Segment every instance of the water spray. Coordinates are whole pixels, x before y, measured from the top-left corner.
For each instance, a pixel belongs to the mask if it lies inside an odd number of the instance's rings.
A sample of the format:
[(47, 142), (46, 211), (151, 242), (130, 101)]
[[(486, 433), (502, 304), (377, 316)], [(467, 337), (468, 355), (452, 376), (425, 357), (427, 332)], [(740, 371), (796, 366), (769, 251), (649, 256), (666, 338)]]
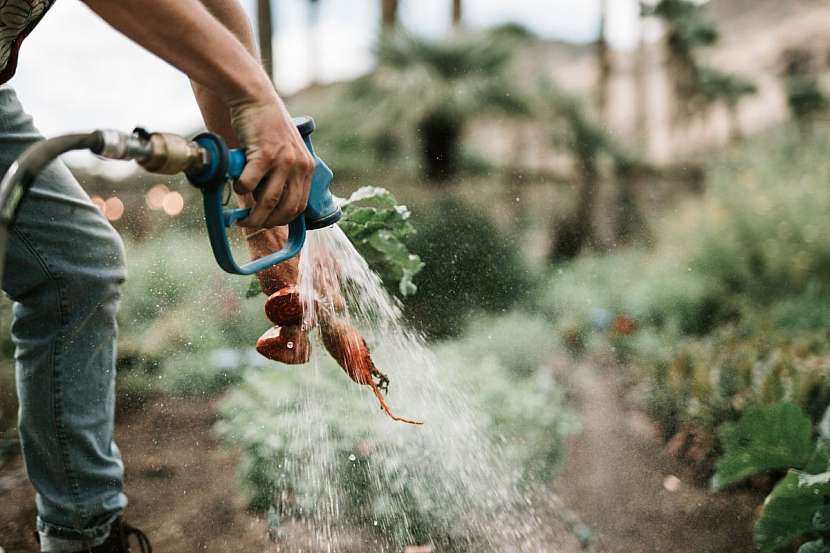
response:
[(225, 210), (224, 203), (226, 186), (239, 178), (246, 164), (245, 150), (229, 148), (220, 137), (212, 133), (202, 133), (192, 139), (169, 133), (150, 133), (140, 127), (129, 134), (113, 130), (97, 130), (87, 134), (71, 134), (43, 140), (31, 146), (13, 163), (0, 183), (0, 279), (3, 274), (8, 234), (21, 203), (40, 171), (59, 156), (69, 151), (86, 150), (105, 158), (117, 160), (133, 160), (150, 172), (170, 175), (184, 173), (190, 183), (202, 192), (205, 220), (214, 257), (221, 268), (229, 273), (247, 275), (262, 271), (297, 255), (305, 243), (306, 231), (328, 227), (340, 220), (342, 214), (329, 189), (334, 174), (315, 152), (310, 137), (316, 123), (309, 117), (300, 117), (293, 120), (315, 162), (306, 210), (289, 224), (289, 237), (281, 250), (241, 265), (236, 262), (229, 243), (227, 229), (236, 222), (247, 217), (251, 209), (245, 208)]

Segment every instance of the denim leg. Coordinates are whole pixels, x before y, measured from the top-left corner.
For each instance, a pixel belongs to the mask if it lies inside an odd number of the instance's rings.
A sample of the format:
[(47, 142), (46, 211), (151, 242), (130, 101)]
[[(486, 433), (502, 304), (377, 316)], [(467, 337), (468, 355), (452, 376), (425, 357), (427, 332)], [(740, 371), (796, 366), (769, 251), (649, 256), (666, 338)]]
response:
[[(60, 161), (49, 166), (38, 178), (23, 203), (10, 236), (3, 289), (14, 301), (12, 331), (20, 405), (19, 432), (27, 473), (37, 492), (38, 526), (44, 551), (73, 551), (101, 543), (108, 533), (110, 525), (127, 504), (122, 490), (123, 466), (113, 437), (115, 365), (119, 287), (125, 277), (124, 249), (120, 238)], [(5, 171), (12, 161), (39, 136), (11, 89), (0, 87), (0, 170)]]

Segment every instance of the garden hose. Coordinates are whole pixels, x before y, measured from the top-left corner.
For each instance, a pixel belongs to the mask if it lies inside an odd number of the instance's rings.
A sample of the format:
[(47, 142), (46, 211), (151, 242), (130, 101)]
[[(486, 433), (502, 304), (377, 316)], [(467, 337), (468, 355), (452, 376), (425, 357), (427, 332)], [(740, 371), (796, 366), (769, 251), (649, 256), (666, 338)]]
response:
[(86, 150), (106, 158), (121, 160), (136, 160), (148, 170), (159, 173), (172, 174), (200, 167), (203, 161), (202, 151), (192, 142), (182, 137), (165, 133), (149, 133), (137, 128), (132, 134), (111, 130), (98, 130), (84, 134), (69, 134), (42, 140), (29, 147), (10, 167), (0, 183), (0, 282), (3, 275), (9, 233), (23, 199), (33, 184), (38, 174), (50, 163), (63, 154), (71, 151)]
[(220, 137), (211, 133), (202, 133), (191, 140), (172, 133), (149, 133), (139, 127), (129, 134), (113, 130), (97, 130), (87, 134), (70, 134), (43, 140), (29, 147), (11, 166), (0, 183), (0, 283), (2, 279), (9, 233), (21, 203), (39, 172), (62, 154), (75, 150), (86, 150), (108, 159), (137, 161), (146, 171), (170, 175), (184, 173), (190, 183), (202, 192), (208, 234), (216, 261), (224, 271), (235, 274), (253, 274), (280, 263), (298, 254), (304, 243), (306, 231), (327, 227), (336, 223), (343, 214), (329, 190), (333, 174), (323, 161), (316, 155), (310, 137), (316, 125), (311, 117), (300, 117), (293, 120), (315, 163), (305, 212), (289, 223), (289, 237), (283, 249), (240, 266), (234, 259), (228, 238), (228, 227), (248, 216), (250, 209), (224, 210), (224, 190), (227, 183), (239, 178), (247, 162), (245, 151), (241, 149), (230, 149)]
[(77, 150), (89, 150), (98, 154), (102, 149), (104, 144), (102, 131), (96, 131), (88, 134), (70, 134), (47, 139), (39, 142), (30, 147), (12, 164), (0, 183), (0, 283), (4, 273), (8, 235), (22, 200), (32, 185), (37, 175), (51, 162), (59, 156), (67, 152)]

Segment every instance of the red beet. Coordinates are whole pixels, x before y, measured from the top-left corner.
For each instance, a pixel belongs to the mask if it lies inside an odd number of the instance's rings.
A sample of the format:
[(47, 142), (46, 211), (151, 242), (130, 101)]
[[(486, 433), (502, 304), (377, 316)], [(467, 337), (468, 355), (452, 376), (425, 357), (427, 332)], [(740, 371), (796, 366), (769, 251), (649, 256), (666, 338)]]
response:
[(306, 332), (298, 325), (290, 326), (274, 326), (267, 331), (257, 340), (256, 349), (259, 353), (267, 358), (287, 364), (302, 364), (309, 361), (311, 350), (311, 346)]
[(303, 314), (302, 303), (298, 292), (295, 286), (286, 286), (270, 295), (265, 304), (265, 313), (269, 320), (274, 324), (279, 326), (294, 325), (303, 323)]

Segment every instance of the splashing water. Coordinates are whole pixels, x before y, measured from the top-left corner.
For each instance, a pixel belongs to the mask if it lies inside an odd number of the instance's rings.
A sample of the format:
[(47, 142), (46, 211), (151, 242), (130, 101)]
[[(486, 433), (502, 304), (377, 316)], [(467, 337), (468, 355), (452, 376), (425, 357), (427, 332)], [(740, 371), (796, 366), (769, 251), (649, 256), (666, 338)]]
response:
[[(400, 303), (387, 293), (382, 283), (338, 226), (309, 233), (300, 262), (299, 288), (306, 328), (317, 325), (318, 311), (340, 311), (344, 300), (348, 310), (338, 314), (362, 332), (371, 350), (375, 364), (391, 378), (388, 399), (394, 413), (424, 421), (424, 426), (417, 427), (390, 421), (379, 409), (367, 386), (352, 385), (344, 398), (332, 395), (325, 386), (306, 385), (295, 406), (297, 422), (292, 428), (294, 447), (301, 444), (303, 462), (286, 463), (287, 480), (304, 482), (307, 488), (281, 496), (281, 529), (299, 525), (309, 551), (401, 551), (408, 545), (432, 543), (436, 551), (529, 552), (555, 551), (561, 541), (563, 509), (553, 491), (542, 485), (520, 484), (521, 469), (511, 465), (495, 443), (484, 432), (481, 415), (470, 405), (454, 375), (445, 373), (426, 346), (424, 338), (404, 325)], [(349, 414), (345, 424), (358, 425), (365, 436), (357, 451), (342, 456), (342, 437), (330, 421), (330, 411), (339, 400), (368, 407)], [(314, 383), (323, 378), (323, 371), (333, 370), (322, 347), (317, 342), (309, 367), (293, 367)]]

